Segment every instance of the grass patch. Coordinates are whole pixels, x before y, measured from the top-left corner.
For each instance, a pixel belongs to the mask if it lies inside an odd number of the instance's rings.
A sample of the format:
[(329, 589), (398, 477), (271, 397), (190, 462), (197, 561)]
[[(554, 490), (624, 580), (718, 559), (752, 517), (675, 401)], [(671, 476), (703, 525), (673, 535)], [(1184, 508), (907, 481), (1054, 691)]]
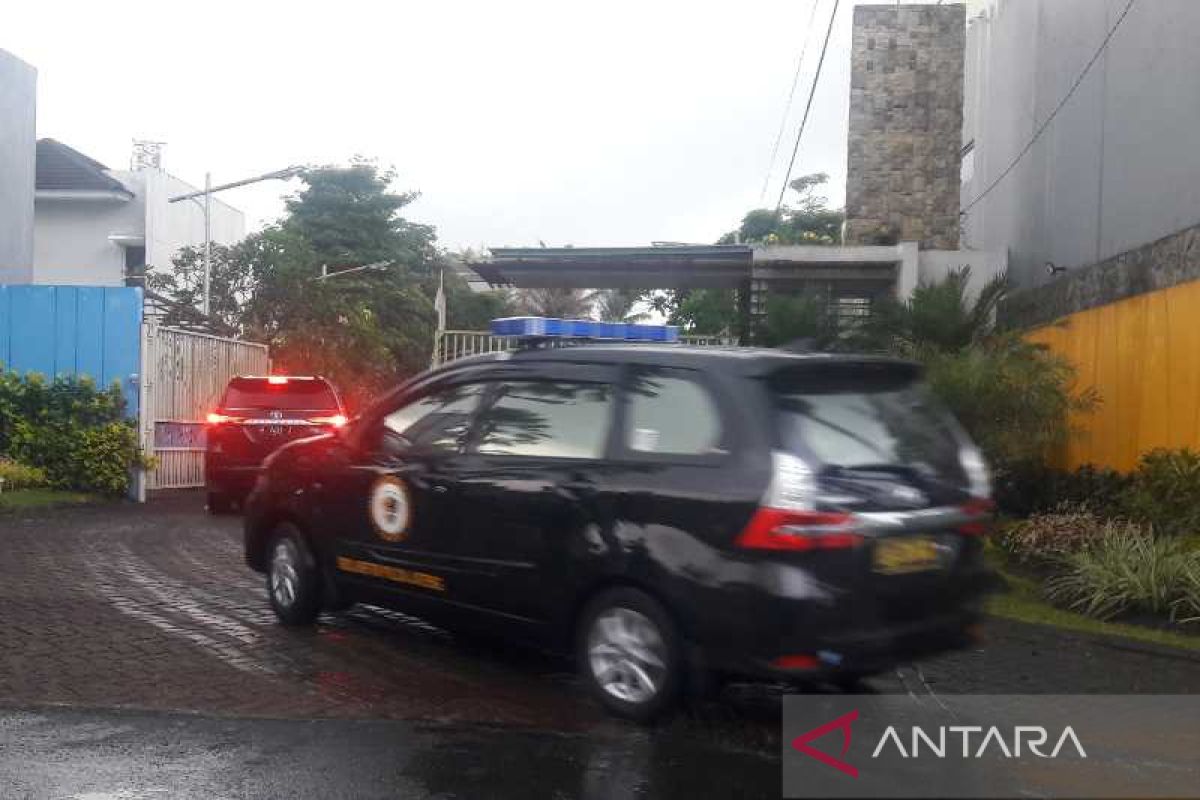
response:
[(989, 548), (987, 555), (989, 565), (1000, 573), (1009, 584), (1009, 592), (989, 596), (985, 609), (991, 615), (1027, 623), (1052, 626), (1078, 632), (1119, 637), (1196, 652), (1200, 652), (1200, 636), (1118, 622), (1106, 622), (1053, 606), (1042, 597), (1040, 584), (1033, 579), (1011, 572), (1006, 566), (1004, 556), (994, 548)]
[(102, 501), (104, 498), (97, 495), (87, 493), (43, 488), (14, 490), (0, 493), (0, 512), (37, 509), (68, 505), (75, 505)]

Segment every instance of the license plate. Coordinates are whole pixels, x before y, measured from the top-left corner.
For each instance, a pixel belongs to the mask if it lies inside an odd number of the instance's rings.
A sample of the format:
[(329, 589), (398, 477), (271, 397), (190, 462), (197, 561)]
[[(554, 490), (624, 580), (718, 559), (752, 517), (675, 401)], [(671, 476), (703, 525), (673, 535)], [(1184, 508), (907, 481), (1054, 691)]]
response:
[(876, 542), (873, 555), (873, 568), (876, 573), (892, 575), (936, 569), (941, 565), (939, 549), (934, 539), (926, 536), (913, 536), (882, 539)]

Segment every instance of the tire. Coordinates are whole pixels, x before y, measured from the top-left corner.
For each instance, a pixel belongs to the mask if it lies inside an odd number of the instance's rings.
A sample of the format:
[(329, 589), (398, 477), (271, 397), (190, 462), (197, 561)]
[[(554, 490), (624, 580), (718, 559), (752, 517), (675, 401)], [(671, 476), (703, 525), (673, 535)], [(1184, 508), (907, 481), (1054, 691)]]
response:
[(223, 492), (215, 491), (208, 491), (206, 500), (208, 513), (214, 515), (222, 515), (231, 513), (233, 509), (233, 502), (231, 498)]
[(320, 611), (321, 597), (321, 585), (314, 557), (299, 529), (291, 523), (282, 523), (274, 530), (267, 553), (267, 567), (266, 586), (271, 605), (279, 621), (286, 626), (308, 626), (315, 621)]
[(588, 605), (581, 617), (577, 637), (577, 657), (580, 673), (590, 692), (611, 714), (641, 723), (650, 722), (672, 709), (679, 698), (683, 668), (679, 635), (674, 623), (662, 605), (646, 593), (630, 588), (620, 588), (603, 592)]

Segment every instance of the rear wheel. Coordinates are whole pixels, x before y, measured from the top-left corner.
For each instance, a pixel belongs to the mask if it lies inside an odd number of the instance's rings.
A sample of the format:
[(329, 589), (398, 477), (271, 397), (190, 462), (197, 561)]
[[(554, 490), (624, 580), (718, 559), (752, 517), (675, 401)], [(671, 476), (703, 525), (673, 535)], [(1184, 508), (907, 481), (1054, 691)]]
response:
[(319, 614), (321, 596), (319, 576), (312, 553), (299, 530), (292, 523), (283, 523), (276, 528), (268, 551), (267, 590), (273, 610), (281, 623), (290, 626), (300, 626), (312, 624)]
[(639, 722), (648, 722), (669, 710), (679, 698), (681, 663), (678, 634), (670, 617), (658, 602), (643, 592), (633, 589), (621, 588), (603, 593), (590, 604), (583, 615), (578, 638), (578, 658), (580, 671), (592, 694), (613, 714)]

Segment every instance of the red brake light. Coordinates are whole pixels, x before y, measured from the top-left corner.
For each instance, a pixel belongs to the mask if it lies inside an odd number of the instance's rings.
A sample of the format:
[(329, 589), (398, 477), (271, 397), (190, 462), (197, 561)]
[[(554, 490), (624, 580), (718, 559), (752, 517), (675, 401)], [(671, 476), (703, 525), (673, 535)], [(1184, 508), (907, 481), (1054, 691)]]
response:
[(989, 527), (990, 517), (996, 506), (992, 500), (984, 498), (973, 498), (960, 507), (963, 512), (976, 518), (959, 525), (958, 531), (964, 535), (975, 536), (982, 536), (987, 534)]
[(774, 668), (784, 670), (807, 670), (816, 669), (819, 665), (819, 661), (815, 656), (806, 654), (791, 655), (781, 656), (773, 660), (770, 665)]
[(237, 420), (237, 418), (216, 412), (209, 412), (206, 418), (208, 424), (213, 425), (217, 425), (235, 421)]
[(860, 544), (862, 536), (854, 531), (852, 515), (844, 513), (787, 510), (767, 507), (761, 507), (735, 541), (739, 547), (753, 549), (803, 551), (814, 550), (853, 548)]
[(328, 425), (335, 428), (340, 428), (347, 424), (348, 420), (346, 416), (342, 414), (336, 414), (334, 415), (309, 418), (309, 422), (320, 425)]
[(268, 384), (275, 385), (286, 385), (288, 382), (288, 378), (285, 376), (269, 376), (267, 379)]

